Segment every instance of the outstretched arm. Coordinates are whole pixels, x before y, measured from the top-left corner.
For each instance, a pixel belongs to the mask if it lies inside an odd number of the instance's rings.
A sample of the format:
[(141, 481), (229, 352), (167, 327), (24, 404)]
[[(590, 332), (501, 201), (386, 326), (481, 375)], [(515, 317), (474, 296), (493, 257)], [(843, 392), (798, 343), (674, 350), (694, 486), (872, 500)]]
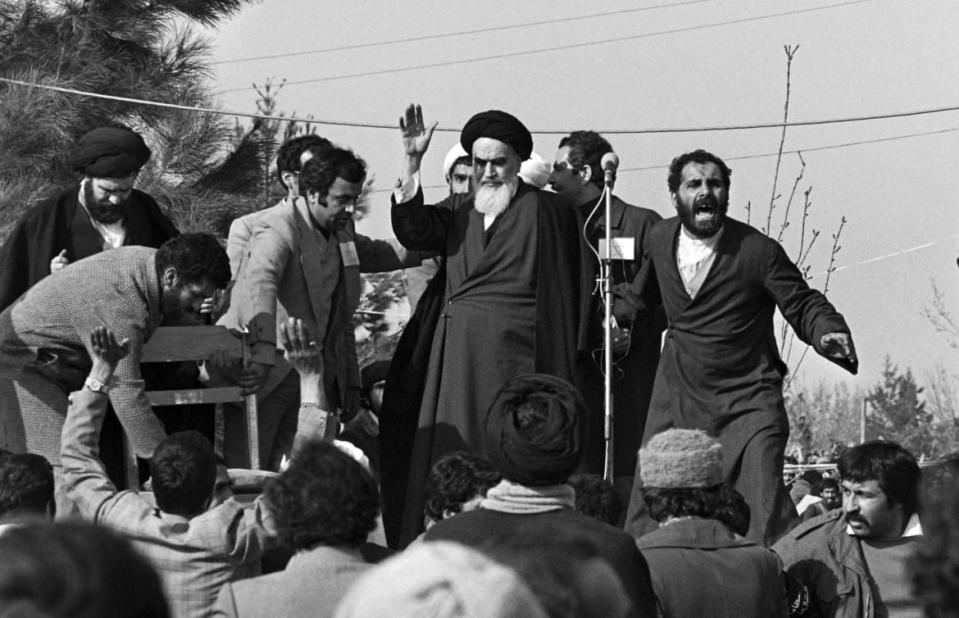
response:
[(68, 495), (78, 506), (83, 517), (96, 520), (103, 504), (118, 492), (108, 478), (98, 453), (99, 436), (108, 401), (107, 392), (118, 363), (129, 353), (130, 343), (128, 339), (118, 342), (113, 332), (102, 326), (93, 329), (90, 335), (90, 347), (93, 364), (83, 389), (71, 394), (70, 403), (61, 436), (61, 457), (65, 489)]
[(287, 322), (280, 324), (280, 338), (287, 360), (294, 368), (300, 376), (300, 404), (298, 424), (293, 448), (294, 454), (303, 441), (317, 438), (332, 441), (338, 430), (338, 419), (332, 410), (324, 389), (324, 371), (322, 355), (310, 330), (302, 320), (297, 318), (288, 318)]

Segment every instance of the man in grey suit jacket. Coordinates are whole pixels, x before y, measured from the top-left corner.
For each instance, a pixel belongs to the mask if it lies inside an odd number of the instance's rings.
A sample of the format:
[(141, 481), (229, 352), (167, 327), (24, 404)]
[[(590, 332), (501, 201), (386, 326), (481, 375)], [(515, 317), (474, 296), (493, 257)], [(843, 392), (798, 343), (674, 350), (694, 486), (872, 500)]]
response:
[(214, 237), (204, 234), (183, 234), (164, 243), (160, 248), (124, 247), (92, 255), (44, 278), (0, 314), (0, 447), (16, 452), (31, 452), (43, 455), (58, 469), (61, 430), (68, 406), (67, 394), (82, 387), (91, 356), (87, 336), (92, 328), (105, 325), (130, 342), (130, 354), (117, 365), (116, 383), (91, 385), (98, 392), (107, 393), (138, 456), (149, 459), (166, 434), (145, 394), (139, 366), (141, 348), (162, 320), (170, 324), (199, 323), (199, 311), (203, 301), (229, 282), (229, 269), (225, 253)]
[[(421, 261), (421, 255), (408, 255), (398, 244), (370, 239), (355, 232), (352, 217), (366, 177), (365, 163), (348, 150), (332, 147), (314, 156), (303, 166), (299, 180), (301, 200), (287, 200), (259, 214), (254, 232), (241, 259), (227, 309), (218, 323), (233, 328), (250, 327), (251, 364), (261, 386), (257, 394), (260, 450), (270, 468), (277, 469), (282, 456), (289, 452), (295, 431), (299, 399), (297, 378), (276, 348), (278, 314), (302, 319), (317, 337), (324, 357), (326, 391), (332, 407), (351, 410), (358, 401), (361, 384), (350, 322), (362, 294), (360, 272), (393, 271)], [(230, 466), (247, 465), (245, 414), (229, 412), (226, 419), (224, 453)]]

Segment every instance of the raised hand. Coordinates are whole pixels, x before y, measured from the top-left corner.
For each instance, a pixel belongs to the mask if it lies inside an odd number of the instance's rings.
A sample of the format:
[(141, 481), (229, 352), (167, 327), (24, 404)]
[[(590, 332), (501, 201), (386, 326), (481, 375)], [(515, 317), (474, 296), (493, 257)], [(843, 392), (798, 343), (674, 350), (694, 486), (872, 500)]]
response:
[(438, 123), (434, 122), (427, 128), (424, 122), (421, 105), (411, 104), (406, 109), (404, 115), (399, 118), (399, 125), (405, 154), (409, 156), (420, 157), (426, 152)]
[(128, 338), (118, 342), (113, 331), (104, 326), (97, 326), (91, 331), (90, 336), (91, 349), (94, 361), (99, 360), (114, 369), (119, 361), (129, 354), (130, 342)]
[(301, 319), (291, 318), (280, 325), (280, 342), (285, 351), (286, 359), (301, 375), (321, 375), (323, 367), (322, 356), (308, 327)]
[(67, 257), (67, 250), (63, 249), (60, 253), (51, 260), (50, 265), (50, 272), (53, 273), (59, 271), (70, 263), (70, 261)]

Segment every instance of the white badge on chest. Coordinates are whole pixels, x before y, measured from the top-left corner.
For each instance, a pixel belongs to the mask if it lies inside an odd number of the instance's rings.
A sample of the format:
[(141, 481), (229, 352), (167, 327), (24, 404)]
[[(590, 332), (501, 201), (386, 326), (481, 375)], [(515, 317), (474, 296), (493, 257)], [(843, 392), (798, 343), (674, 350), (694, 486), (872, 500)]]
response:
[[(635, 259), (635, 241), (634, 237), (613, 237), (610, 249), (610, 257), (614, 260), (622, 260), (631, 261)], [(606, 254), (606, 238), (600, 238), (598, 251), (601, 258), (605, 258)]]
[(352, 241), (340, 242), (339, 246), (342, 260), (345, 267), (359, 266), (359, 259), (354, 241)]

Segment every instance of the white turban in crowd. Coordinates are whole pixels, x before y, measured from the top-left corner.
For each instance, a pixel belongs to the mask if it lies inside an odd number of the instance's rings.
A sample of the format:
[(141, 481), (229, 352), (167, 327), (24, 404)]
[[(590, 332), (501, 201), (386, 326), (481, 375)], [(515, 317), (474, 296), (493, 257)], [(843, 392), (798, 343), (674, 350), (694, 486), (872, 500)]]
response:
[(532, 152), (529, 159), (522, 162), (519, 175), (525, 182), (539, 189), (543, 189), (546, 185), (551, 171), (551, 164), (540, 156), (537, 152)]
[(466, 157), (471, 156), (465, 150), (460, 143), (457, 142), (448, 152), (445, 157), (443, 163), (444, 179), (449, 182), (453, 166), (455, 162), (462, 157)]

